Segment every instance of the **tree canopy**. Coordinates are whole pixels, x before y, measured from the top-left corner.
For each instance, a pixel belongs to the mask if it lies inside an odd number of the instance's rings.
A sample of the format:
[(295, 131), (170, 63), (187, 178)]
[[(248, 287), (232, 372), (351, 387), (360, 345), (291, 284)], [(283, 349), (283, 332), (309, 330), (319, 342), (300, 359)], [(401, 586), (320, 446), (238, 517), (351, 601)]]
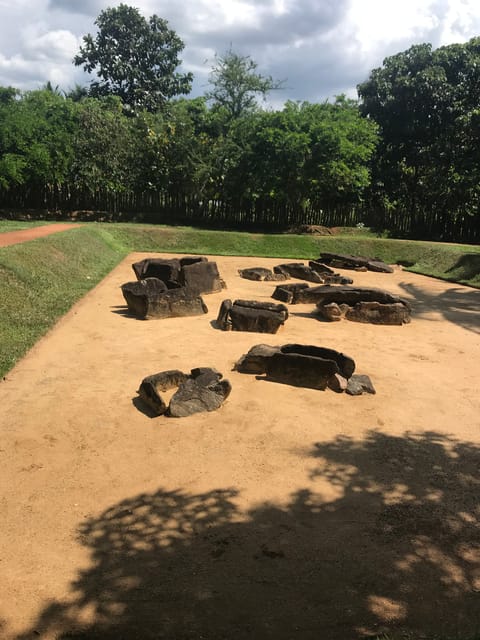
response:
[(259, 97), (265, 98), (273, 90), (280, 89), (283, 83), (282, 81), (276, 81), (270, 76), (264, 76), (257, 72), (257, 63), (248, 56), (242, 56), (230, 49), (224, 55), (216, 56), (216, 61), (212, 69), (209, 80), (212, 88), (206, 92), (206, 98), (216, 106), (224, 109), (231, 120), (255, 109)]
[(162, 107), (166, 101), (175, 96), (189, 93), (191, 88), (192, 74), (188, 73), (183, 74), (175, 71), (182, 61), (178, 57), (185, 45), (175, 32), (169, 28), (167, 21), (153, 14), (147, 21), (137, 9), (121, 3), (118, 7), (108, 8), (101, 12), (95, 22), (98, 32), (94, 38), (91, 34), (84, 36), (83, 45), (73, 61), (76, 66), (83, 66), (88, 73), (95, 72), (97, 78), (91, 82), (89, 92), (94, 98), (109, 95), (117, 95), (127, 107), (134, 111), (143, 110), (154, 111)]
[(417, 231), (430, 236), (430, 226), (439, 217), (479, 214), (480, 190), (479, 136), (480, 130), (480, 38), (475, 38), (464, 44), (455, 44), (433, 49), (430, 44), (414, 45), (407, 50), (385, 59), (381, 68), (374, 69), (367, 80), (358, 86), (361, 113), (379, 123), (381, 134), (374, 167), (375, 201), (383, 200), (384, 205), (408, 212), (416, 221)]

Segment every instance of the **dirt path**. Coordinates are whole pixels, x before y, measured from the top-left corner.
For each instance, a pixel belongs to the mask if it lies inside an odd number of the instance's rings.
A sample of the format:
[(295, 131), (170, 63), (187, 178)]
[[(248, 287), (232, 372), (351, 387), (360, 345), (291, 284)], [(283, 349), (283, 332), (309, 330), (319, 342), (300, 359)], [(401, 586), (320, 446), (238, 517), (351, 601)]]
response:
[(27, 229), (0, 233), (0, 247), (4, 247), (25, 242), (56, 233), (81, 226), (77, 223), (56, 223), (42, 226), (34, 227)]
[[(274, 284), (240, 279), (238, 267), (272, 266), (280, 260), (232, 257), (215, 259), (228, 286), (227, 292), (204, 297), (210, 311), (206, 316), (141, 322), (125, 315), (120, 285), (133, 277), (131, 263), (147, 254), (132, 254), (63, 318), (0, 383), (0, 473), (2, 517), (0, 532), (0, 637), (6, 639), (57, 638), (134, 640), (154, 639), (350, 639), (409, 629), (422, 636), (469, 637), (480, 628), (480, 400), (478, 390), (480, 354), (480, 292), (396, 270), (394, 274), (357, 273), (355, 284), (380, 286), (413, 300), (413, 323), (400, 327), (374, 326), (347, 322), (323, 323), (310, 316), (312, 305), (294, 306), (285, 327), (276, 336), (218, 331), (211, 324), (224, 297), (270, 300)], [(353, 397), (266, 382), (231, 371), (234, 362), (254, 344), (302, 343), (337, 348), (356, 359), (357, 371), (371, 376), (378, 394)], [(215, 366), (232, 382), (233, 392), (221, 410), (183, 419), (149, 418), (134, 405), (136, 390), (143, 376), (173, 367), (187, 371), (196, 366)]]

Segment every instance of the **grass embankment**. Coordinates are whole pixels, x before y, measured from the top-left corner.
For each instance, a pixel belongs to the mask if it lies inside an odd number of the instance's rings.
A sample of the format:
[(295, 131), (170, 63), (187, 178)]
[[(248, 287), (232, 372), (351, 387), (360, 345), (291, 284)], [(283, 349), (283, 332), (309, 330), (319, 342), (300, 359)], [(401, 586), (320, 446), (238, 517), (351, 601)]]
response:
[(28, 229), (39, 226), (44, 226), (53, 223), (48, 221), (37, 221), (33, 222), (25, 221), (10, 220), (0, 219), (0, 232), (7, 232)]
[(0, 280), (1, 284), (0, 301), (0, 375), (4, 375), (49, 328), (80, 298), (109, 272), (125, 255), (122, 249), (100, 230), (79, 228), (29, 242), (0, 249)]
[(389, 239), (372, 237), (371, 233), (327, 236), (316, 236), (281, 234), (263, 234), (199, 230), (191, 228), (127, 224), (99, 225), (130, 251), (154, 251), (188, 253), (202, 253), (214, 255), (236, 255), (308, 259), (317, 258), (321, 251), (355, 254), (379, 258), (390, 264), (397, 263), (414, 272), (480, 288), (480, 246), (445, 244), (439, 243)]
[(399, 262), (409, 265), (412, 271), (474, 286), (480, 287), (480, 247), (391, 240), (355, 235), (316, 237), (284, 234), (268, 235), (239, 232), (206, 231), (189, 228), (126, 224), (102, 224), (90, 223), (78, 228), (29, 242), (0, 249), (0, 307), (0, 375), (4, 375), (27, 350), (81, 297), (96, 284), (124, 257), (132, 251), (222, 255), (240, 255), (302, 259), (317, 258), (322, 250), (379, 257), (389, 263)]

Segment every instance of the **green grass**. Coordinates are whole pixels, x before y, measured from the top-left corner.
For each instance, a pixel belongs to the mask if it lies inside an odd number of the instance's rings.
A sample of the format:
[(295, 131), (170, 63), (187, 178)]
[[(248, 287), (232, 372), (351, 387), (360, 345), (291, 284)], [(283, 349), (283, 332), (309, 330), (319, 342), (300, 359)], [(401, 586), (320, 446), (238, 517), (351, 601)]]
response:
[(321, 251), (341, 252), (378, 257), (389, 263), (403, 262), (412, 271), (474, 286), (480, 287), (480, 247), (394, 240), (355, 234), (316, 237), (304, 235), (272, 234), (199, 230), (187, 227), (169, 227), (156, 225), (87, 223), (81, 227), (26, 243), (0, 248), (0, 375), (4, 375), (49, 328), (81, 297), (96, 284), (124, 257), (132, 251), (194, 254), (258, 256), (304, 260), (318, 257)]
[(0, 233), (22, 230), (44, 225), (51, 224), (51, 221), (34, 221), (36, 222), (11, 220), (0, 219)]
[(0, 375), (4, 375), (49, 328), (80, 298), (110, 271), (126, 254), (99, 230), (79, 228), (26, 243), (0, 249), (1, 312), (0, 317)]
[(153, 225), (129, 224), (98, 224), (116, 240), (131, 251), (151, 251), (210, 254), (215, 255), (237, 255), (302, 259), (317, 258), (321, 251), (348, 253), (380, 258), (388, 263), (401, 263), (414, 272), (480, 288), (480, 246), (447, 244), (379, 238), (364, 233), (327, 236), (317, 236), (282, 234), (263, 234), (236, 232), (200, 230), (187, 227), (172, 227)]

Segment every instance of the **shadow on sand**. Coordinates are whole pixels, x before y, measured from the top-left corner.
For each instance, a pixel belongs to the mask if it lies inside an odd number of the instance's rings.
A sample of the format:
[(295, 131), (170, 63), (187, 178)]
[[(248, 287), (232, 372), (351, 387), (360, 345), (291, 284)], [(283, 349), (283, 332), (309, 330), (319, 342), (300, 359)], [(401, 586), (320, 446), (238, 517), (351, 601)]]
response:
[(430, 292), (410, 283), (400, 283), (400, 286), (405, 293), (409, 294), (412, 298), (411, 302), (413, 310), (412, 317), (424, 314), (433, 311), (439, 313), (447, 321), (451, 322), (476, 333), (480, 333), (480, 290), (455, 287), (452, 287), (439, 294)]
[[(311, 487), (325, 478), (336, 488), (338, 498), (328, 501), (311, 488), (295, 492), (283, 505), (264, 503), (245, 513), (236, 507), (237, 490), (221, 489), (195, 495), (184, 491), (162, 491), (128, 498), (78, 526), (79, 541), (91, 550), (91, 567), (78, 573), (68, 601), (50, 602), (23, 640), (50, 634), (60, 638), (116, 640), (184, 639), (227, 640), (348, 639), (372, 637), (388, 632), (390, 638), (473, 638), (480, 628), (480, 447), (432, 432), (394, 437), (373, 430), (364, 440), (339, 437), (330, 442), (319, 443), (300, 455), (310, 457), (314, 467), (310, 477)], [(92, 623), (86, 623), (85, 614), (93, 614)]]

